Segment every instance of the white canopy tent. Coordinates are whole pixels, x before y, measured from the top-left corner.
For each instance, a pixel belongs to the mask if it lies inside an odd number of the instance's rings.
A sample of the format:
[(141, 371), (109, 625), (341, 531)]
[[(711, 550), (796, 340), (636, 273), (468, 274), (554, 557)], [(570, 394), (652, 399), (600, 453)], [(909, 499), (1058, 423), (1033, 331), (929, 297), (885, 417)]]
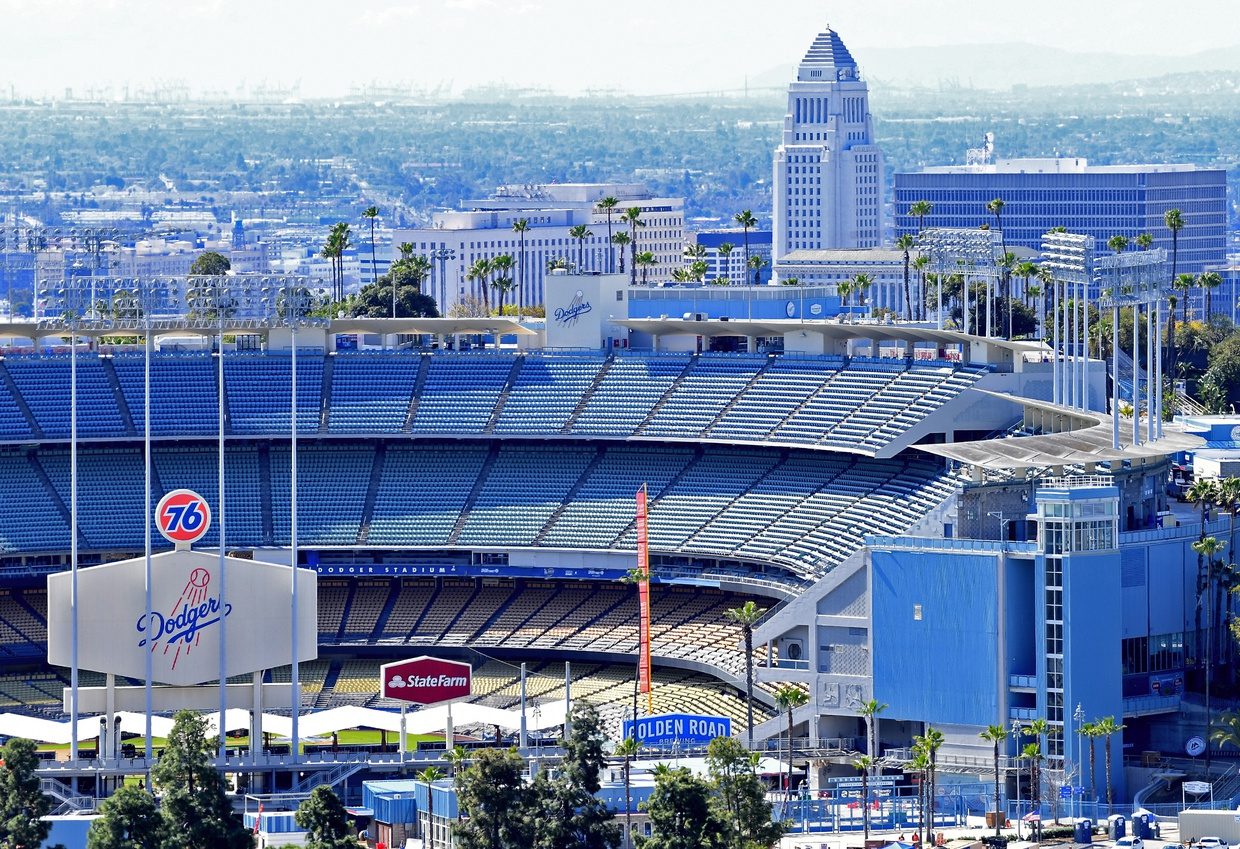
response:
[[(346, 706), (302, 715), (299, 733), (305, 737), (315, 737), (343, 730), (366, 728), (400, 733), (400, 713), (356, 706)], [(67, 744), (70, 740), (70, 723), (11, 713), (0, 714), (0, 736), (25, 738), (47, 744)], [(467, 703), (452, 705), (453, 724), (458, 728), (474, 726), (498, 726), (508, 731), (519, 731), (521, 721), (520, 710), (508, 710)], [(406, 733), (423, 734), (443, 731), (447, 725), (448, 705), (415, 710), (406, 715)], [(531, 731), (547, 730), (564, 724), (566, 709), (563, 701), (548, 701), (528, 707), (526, 728)], [(292, 726), (291, 717), (263, 713), (262, 730), (281, 736), (291, 736)], [(146, 728), (145, 714), (131, 712), (118, 712), (122, 733), (143, 735)], [(250, 726), (250, 712), (242, 709), (228, 709), (224, 715), (225, 731), (247, 730)], [(81, 717), (78, 722), (78, 740), (98, 739), (101, 716)], [(173, 719), (158, 716), (152, 718), (152, 732), (155, 737), (166, 737), (172, 729)], [(205, 714), (209, 734), (219, 734), (219, 711)]]

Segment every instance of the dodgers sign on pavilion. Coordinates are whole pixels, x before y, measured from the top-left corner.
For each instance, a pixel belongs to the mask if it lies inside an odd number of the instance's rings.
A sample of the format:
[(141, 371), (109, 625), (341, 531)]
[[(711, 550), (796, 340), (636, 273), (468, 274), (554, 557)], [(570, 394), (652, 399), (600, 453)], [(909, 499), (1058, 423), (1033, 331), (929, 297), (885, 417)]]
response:
[[(147, 618), (144, 558), (135, 558), (78, 570), (78, 661), (80, 668), (141, 680), (146, 678), (146, 656), (151, 654), (153, 681), (171, 685), (194, 685), (220, 679), (220, 634), (225, 633), (225, 675), (230, 677), (290, 664), (292, 652), (291, 574), (288, 566), (229, 557), (219, 555), (182, 548), (202, 536), (211, 523), (206, 501), (194, 493), (179, 489), (162, 498), (154, 518), (161, 532), (179, 549), (151, 556), (151, 614)], [(48, 664), (70, 667), (72, 652), (71, 572), (62, 572), (48, 576)], [(317, 658), (317, 574), (301, 567), (297, 571), (298, 660), (304, 662)], [(221, 577), (225, 579), (226, 595), (220, 599)]]

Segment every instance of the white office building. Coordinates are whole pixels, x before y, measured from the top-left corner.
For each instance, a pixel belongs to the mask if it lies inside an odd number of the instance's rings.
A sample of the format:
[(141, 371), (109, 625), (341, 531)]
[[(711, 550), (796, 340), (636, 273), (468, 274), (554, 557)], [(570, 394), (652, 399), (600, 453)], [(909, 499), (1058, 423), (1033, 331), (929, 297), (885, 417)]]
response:
[[(513, 268), (520, 286), (506, 301), (531, 306), (545, 303), (549, 263), (561, 259), (581, 273), (604, 273), (622, 268), (631, 275), (631, 253), (626, 245), (624, 258), (609, 242), (607, 215), (598, 209), (598, 202), (609, 195), (620, 201), (611, 214), (611, 234), (630, 231), (620, 218), (627, 208), (638, 207), (643, 226), (636, 228), (637, 253), (652, 252), (656, 263), (644, 270), (648, 286), (670, 282), (672, 269), (681, 267), (684, 242), (684, 198), (655, 198), (639, 184), (551, 184), (500, 187), (490, 198), (465, 201), (466, 210), (434, 213), (430, 228), (395, 230), (391, 244), (412, 243), (415, 254), (432, 257), (432, 273), (426, 291), (437, 300), (442, 314), (466, 298), (481, 298), (481, 282), (466, 277), (475, 260), (511, 254), (524, 271)], [(590, 234), (584, 241), (572, 238), (568, 231), (577, 225), (586, 225)], [(526, 219), (523, 263), (521, 255), (522, 237), (512, 229), (519, 219)], [(639, 285), (643, 276), (640, 268), (636, 275)]]
[(774, 156), (773, 256), (776, 262), (793, 250), (851, 249), (879, 247), (882, 231), (883, 200), (882, 196), (883, 154), (874, 141), (867, 86), (860, 77), (856, 63), (837, 33), (828, 28), (817, 37), (797, 69), (797, 78), (790, 84), (782, 142)]

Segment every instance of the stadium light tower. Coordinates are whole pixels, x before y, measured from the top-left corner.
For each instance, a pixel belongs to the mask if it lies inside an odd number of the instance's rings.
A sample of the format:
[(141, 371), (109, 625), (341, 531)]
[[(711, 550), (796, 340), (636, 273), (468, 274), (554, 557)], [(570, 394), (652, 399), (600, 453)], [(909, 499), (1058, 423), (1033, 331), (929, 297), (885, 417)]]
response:
[[(970, 327), (968, 298), (969, 284), (980, 276), (985, 281), (988, 293), (999, 275), (1000, 241), (998, 231), (990, 230), (951, 228), (928, 228), (919, 234), (917, 246), (930, 260), (930, 266), (937, 279), (936, 327), (940, 330), (944, 329), (942, 289), (947, 278), (954, 274), (963, 274), (962, 299), (963, 330), (967, 335)], [(991, 310), (987, 310), (987, 321), (989, 325)]]

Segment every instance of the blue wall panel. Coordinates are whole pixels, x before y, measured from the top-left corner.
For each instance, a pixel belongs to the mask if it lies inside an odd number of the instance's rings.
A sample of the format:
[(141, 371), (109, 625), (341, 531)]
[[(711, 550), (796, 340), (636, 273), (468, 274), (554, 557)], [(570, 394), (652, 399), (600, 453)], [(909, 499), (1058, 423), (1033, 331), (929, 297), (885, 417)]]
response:
[[(931, 719), (943, 723), (983, 725), (999, 721), (997, 642), (997, 559), (994, 555), (953, 552), (874, 551), (872, 560), (873, 658), (876, 698), (891, 705), (883, 716), (905, 720)], [(921, 605), (921, 620), (915, 619), (915, 605)]]

